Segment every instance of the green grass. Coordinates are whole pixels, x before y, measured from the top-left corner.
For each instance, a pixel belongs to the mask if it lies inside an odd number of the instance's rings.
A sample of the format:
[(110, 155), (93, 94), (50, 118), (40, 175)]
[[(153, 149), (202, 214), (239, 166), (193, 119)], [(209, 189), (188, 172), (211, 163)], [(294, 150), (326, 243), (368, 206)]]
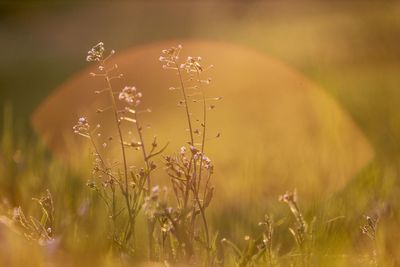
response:
[[(85, 153), (79, 160), (63, 161), (53, 157), (35, 137), (28, 138), (21, 132), (15, 130), (14, 119), (9, 108), (5, 110), (5, 124), (1, 139), (0, 167), (2, 206), (1, 234), (6, 237), (2, 239), (1, 246), (7, 248), (0, 255), (0, 261), (8, 266), (20, 266), (22, 258), (30, 256), (30, 266), (46, 266), (51, 263), (69, 266), (121, 266), (121, 260), (111, 253), (106, 231), (108, 219), (103, 202), (86, 185), (91, 170), (90, 153)], [(397, 226), (399, 221), (398, 204), (399, 178), (397, 169), (386, 161), (377, 159), (356, 176), (343, 190), (328, 198), (312, 203), (302, 202), (302, 196), (299, 196), (299, 206), (308, 225), (315, 218), (313, 238), (310, 261), (310, 266), (375, 266), (370, 262), (374, 243), (361, 233), (360, 226), (365, 223), (363, 214), (380, 214), (377, 236), (378, 266), (397, 266), (398, 262)], [(260, 236), (262, 230), (257, 223), (263, 219), (263, 214), (253, 214), (249, 205), (230, 207), (230, 203), (216, 203), (211, 206), (210, 218), (212, 231), (219, 232), (219, 238), (224, 237), (236, 243), (244, 252), (240, 260), (229, 246), (224, 245), (225, 265), (244, 264), (251, 240)], [(21, 229), (14, 225), (5, 226), (4, 218), (11, 218), (12, 208), (21, 206), (25, 213), (39, 219), (42, 211), (33, 199), (44, 195), (47, 189), (52, 193), (54, 203), (55, 217), (53, 231), (55, 241), (50, 245), (40, 246), (34, 241), (28, 241), (21, 234)], [(286, 205), (280, 202), (266, 203), (260, 200), (250, 204), (256, 206), (274, 207), (264, 212), (273, 215), (275, 222), (272, 247), (277, 266), (288, 266), (292, 263), (296, 266), (302, 266), (295, 242), (288, 229), (296, 222)], [(124, 258), (128, 264), (146, 261), (146, 256), (142, 255), (137, 258)], [(145, 231), (145, 221), (138, 222), (138, 231)], [(244, 235), (250, 235), (250, 240), (244, 240)], [(147, 243), (144, 239), (138, 243)]]

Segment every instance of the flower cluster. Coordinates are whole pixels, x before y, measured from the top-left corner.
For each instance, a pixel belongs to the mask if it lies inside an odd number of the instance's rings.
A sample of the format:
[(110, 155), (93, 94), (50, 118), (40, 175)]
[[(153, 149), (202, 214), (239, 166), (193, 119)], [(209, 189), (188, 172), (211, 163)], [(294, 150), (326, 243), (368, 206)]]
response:
[(200, 151), (194, 147), (192, 146), (190, 146), (190, 151), (192, 152), (194, 161), (197, 163), (201, 164), (202, 167), (211, 171), (213, 170), (213, 165), (210, 159)]
[(186, 70), (187, 73), (199, 73), (203, 71), (203, 69), (200, 63), (201, 59), (201, 57), (194, 57), (188, 56), (186, 62), (180, 65), (180, 68)]
[(298, 205), (297, 189), (292, 192), (287, 192), (283, 195), (279, 197), (279, 201), (286, 203), (289, 207), (296, 221), (295, 228), (288, 228), (295, 239), (299, 247), (303, 247), (306, 242), (312, 240), (312, 234), (313, 232), (312, 227), (312, 223), (310, 228), (308, 224), (304, 219), (303, 215)]
[(367, 236), (372, 240), (375, 240), (376, 238), (377, 230), (378, 226), (379, 218), (378, 216), (374, 217), (368, 216), (364, 216), (365, 218), (366, 224), (365, 224), (360, 227), (363, 234)]
[(105, 50), (103, 42), (99, 42), (97, 45), (93, 46), (91, 50), (88, 51), (88, 55), (87, 56), (86, 61), (91, 62), (97, 62), (102, 60), (103, 58), (103, 54)]
[(213, 172), (213, 164), (211, 160), (203, 153), (197, 149), (193, 146), (189, 147), (190, 152), (191, 156), (187, 153), (187, 149), (184, 145), (180, 150), (179, 155), (174, 157), (170, 156), (165, 157), (166, 161), (166, 166), (169, 171), (169, 174), (176, 178), (188, 173), (190, 171), (190, 167), (193, 161), (196, 165), (200, 165), (203, 168), (207, 170), (212, 174)]
[(212, 162), (207, 156), (203, 156), (203, 164), (204, 168), (209, 170), (211, 171), (213, 170), (213, 166)]
[(89, 122), (88, 124), (87, 118), (83, 117), (79, 118), (78, 122), (73, 128), (74, 133), (79, 134), (83, 134), (85, 135), (89, 133), (90, 127)]
[(159, 61), (164, 63), (163, 68), (166, 69), (176, 69), (177, 67), (176, 65), (179, 58), (180, 50), (181, 52), (182, 46), (180, 45), (177, 46), (179, 47), (174, 47), (167, 49), (162, 50), (162, 55), (159, 57)]
[(140, 104), (142, 96), (142, 93), (137, 91), (137, 89), (133, 86), (125, 86), (121, 92), (119, 94), (119, 100), (127, 102), (129, 104), (133, 104), (136, 106), (138, 106)]
[(32, 200), (36, 201), (41, 209), (41, 214), (40, 221), (32, 216), (26, 216), (23, 211), (21, 207), (17, 207), (12, 210), (11, 216), (13, 224), (18, 225), (20, 228), (23, 234), (28, 240), (32, 240), (37, 241), (40, 246), (46, 246), (52, 244), (55, 240), (53, 237), (54, 209), (52, 195), (48, 189), (46, 195), (38, 199), (33, 197)]
[(306, 228), (302, 215), (298, 206), (298, 202), (297, 191), (296, 189), (293, 191), (289, 191), (279, 197), (279, 201), (282, 202), (286, 203), (289, 207), (291, 211), (300, 225), (304, 225)]
[(292, 192), (290, 191), (289, 191), (284, 194), (280, 196), (279, 197), (279, 201), (287, 203), (296, 203), (297, 201), (297, 192), (296, 190)]

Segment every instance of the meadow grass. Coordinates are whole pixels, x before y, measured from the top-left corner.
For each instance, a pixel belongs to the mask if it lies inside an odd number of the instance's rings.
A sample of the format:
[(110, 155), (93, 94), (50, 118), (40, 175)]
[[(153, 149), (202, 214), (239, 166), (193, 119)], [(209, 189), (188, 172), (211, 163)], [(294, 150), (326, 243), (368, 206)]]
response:
[[(178, 56), (182, 47), (178, 46), (162, 50), (160, 60), (164, 69), (176, 75), (178, 84), (170, 89), (181, 93), (178, 102), (186, 118), (185, 126), (175, 126), (176, 130), (187, 131), (187, 137), (173, 155), (164, 155), (165, 144), (158, 144), (156, 138), (147, 135), (140, 114), (149, 110), (141, 105), (142, 94), (133, 86), (127, 86), (119, 90), (113, 88), (112, 79), (123, 79), (116, 66), (108, 66), (108, 60), (115, 52), (107, 54), (103, 44), (99, 43), (89, 51), (87, 60), (98, 64), (98, 72), (91, 75), (105, 80), (105, 89), (96, 93), (108, 95), (109, 107), (99, 107), (98, 113), (112, 112), (116, 133), (101, 140), (101, 125), (93, 125), (83, 116), (72, 129), (88, 140), (89, 148), (80, 155), (67, 161), (52, 156), (36, 138), (27, 140), (21, 131), (16, 133), (10, 107), (5, 108), (0, 157), (1, 193), (1, 248), (0, 261), (3, 266), (128, 266), (135, 265), (158, 266), (395, 266), (399, 264), (396, 239), (396, 225), (399, 221), (397, 207), (398, 169), (385, 161), (377, 159), (358, 174), (345, 189), (317, 203), (304, 201), (294, 190), (284, 193), (273, 203), (265, 203), (261, 199), (248, 206), (246, 202), (231, 213), (230, 203), (212, 203), (214, 189), (212, 185), (214, 164), (206, 155), (208, 111), (214, 108), (205, 89), (211, 79), (202, 76), (210, 68), (202, 66), (200, 57), (190, 57), (182, 61)], [(108, 159), (98, 147), (116, 146), (120, 152), (118, 158)], [(161, 169), (169, 183), (166, 187), (158, 186), (153, 180), (156, 169)], [(133, 141), (127, 139), (120, 126), (123, 122), (131, 125), (136, 137)], [(141, 164), (133, 167), (127, 158), (127, 153), (132, 153), (141, 158)], [(201, 121), (193, 121), (192, 105), (200, 105)], [(265, 207), (265, 215), (251, 213), (252, 206)], [(157, 166), (152, 160), (159, 156), (165, 166)], [(239, 201), (247, 196), (237, 195)]]

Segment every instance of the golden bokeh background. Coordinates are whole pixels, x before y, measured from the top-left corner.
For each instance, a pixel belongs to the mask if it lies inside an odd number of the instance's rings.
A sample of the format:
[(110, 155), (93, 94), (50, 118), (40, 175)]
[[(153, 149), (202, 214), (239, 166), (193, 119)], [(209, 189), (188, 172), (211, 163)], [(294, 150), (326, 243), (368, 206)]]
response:
[[(182, 97), (178, 90), (170, 92), (169, 87), (179, 87), (175, 71), (164, 71), (158, 59), (162, 49), (183, 44), (182, 58), (201, 55), (206, 66), (212, 63), (214, 67), (203, 74), (205, 79), (212, 77), (211, 85), (205, 88), (207, 97), (223, 97), (222, 101), (208, 101), (217, 107), (209, 112), (206, 152), (213, 159), (216, 166), (215, 184), (218, 192), (216, 198), (233, 206), (240, 206), (235, 203), (241, 194), (240, 202), (249, 204), (258, 200), (275, 200), (280, 193), (290, 188), (297, 188), (300, 194), (311, 196), (316, 200), (339, 189), (372, 160), (373, 154), (371, 146), (347, 113), (324, 91), (291, 67), (265, 54), (244, 47), (223, 42), (207, 41), (175, 40), (140, 46), (119, 53), (107, 66), (118, 65), (123, 78), (113, 81), (114, 91), (119, 92), (126, 85), (135, 85), (144, 95), (141, 109), (151, 108), (152, 112), (143, 116), (143, 124), (151, 123), (151, 129), (145, 129), (148, 145), (152, 142), (153, 136), (157, 136), (160, 142), (169, 142), (168, 153), (177, 152), (188, 140), (186, 120), (183, 108), (177, 108)], [(96, 71), (96, 65), (82, 71), (57, 89), (44, 102), (33, 115), (33, 124), (37, 132), (46, 139), (53, 150), (65, 157), (75, 157), (82, 149), (82, 139), (72, 133), (71, 128), (80, 116), (87, 116), (92, 127), (100, 123), (102, 137), (97, 138), (99, 147), (106, 141), (107, 147), (101, 149), (111, 161), (119, 158), (120, 154), (112, 112), (95, 113), (110, 106), (107, 95), (95, 94), (94, 90), (101, 90), (106, 86), (103, 78), (90, 78), (88, 74)], [(135, 132), (135, 125), (129, 122), (123, 122), (126, 141), (138, 141), (138, 137), (127, 132)], [(202, 118), (201, 104), (190, 101), (193, 121)], [(136, 163), (141, 154), (131, 149), (129, 153), (131, 163)], [(115, 141), (107, 142), (110, 135)], [(214, 138), (220, 132), (221, 138)], [(160, 172), (159, 177), (166, 176)], [(161, 159), (157, 164), (162, 165)]]

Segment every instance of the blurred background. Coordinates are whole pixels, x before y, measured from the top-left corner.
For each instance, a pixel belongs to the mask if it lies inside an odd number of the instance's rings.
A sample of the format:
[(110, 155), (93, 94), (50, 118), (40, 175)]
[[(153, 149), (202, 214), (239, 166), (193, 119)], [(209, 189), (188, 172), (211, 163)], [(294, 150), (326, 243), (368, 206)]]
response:
[(400, 135), (399, 89), (399, 60), (398, 37), (400, 29), (400, 4), (395, 1), (285, 1), (120, 1), (1, 1), (0, 6), (0, 52), (2, 64), (0, 64), (0, 104), (11, 102), (18, 115), (18, 119), (28, 122), (30, 114), (52, 90), (86, 64), (83, 60), (87, 49), (100, 40), (111, 44), (117, 51), (139, 44), (160, 40), (176, 38), (194, 38), (226, 41), (244, 45), (274, 56), (292, 66), (318, 84), (337, 100), (358, 124), (378, 152), (386, 156), (398, 158), (400, 146), (396, 140)]
[[(354, 237), (349, 229), (358, 229), (359, 217), (366, 211), (389, 210), (390, 215), (385, 223), (389, 227), (382, 243), (392, 257), (398, 246), (390, 236), (399, 218), (398, 210), (400, 143), (400, 51), (399, 47), (400, 25), (400, 2), (394, 1), (127, 1), (1, 1), (0, 9), (0, 111), (7, 105), (12, 107), (17, 130), (26, 135), (34, 135), (30, 123), (33, 112), (62, 83), (86, 67), (85, 57), (88, 49), (101, 40), (111, 48), (120, 51), (158, 41), (180, 39), (221, 41), (246, 48), (281, 62), (321, 89), (325, 95), (335, 100), (335, 104), (362, 136), (369, 147), (366, 164), (353, 172), (345, 187), (320, 203), (307, 203), (308, 211), (322, 217), (331, 218), (339, 213), (347, 217), (344, 223), (347, 227), (339, 231), (343, 239)], [(246, 194), (247, 200), (230, 207), (224, 203), (217, 203), (218, 212), (213, 215), (213, 221), (224, 234), (234, 233), (240, 236), (246, 233), (245, 227), (254, 226), (256, 221), (249, 221), (249, 205), (261, 199)], [(81, 172), (73, 169), (66, 171), (57, 165), (49, 171), (37, 171), (29, 184), (39, 194), (39, 186), (33, 182), (41, 181), (42, 189), (52, 175), (82, 177)], [(250, 178), (253, 174), (261, 175), (265, 169), (247, 162), (240, 162), (243, 171), (237, 175)], [(263, 203), (256, 209), (250, 211), (253, 217), (269, 208), (281, 215), (285, 213), (275, 203)], [(63, 192), (74, 192), (79, 183), (77, 178), (72, 186), (63, 180), (64, 189), (54, 182), (52, 187)], [(29, 188), (17, 189), (21, 184), (1, 189), (14, 188), (21, 198), (29, 201), (32, 193), (28, 194)], [(263, 193), (268, 199), (276, 199), (280, 191), (270, 195)], [(256, 185), (245, 185), (238, 183), (239, 190), (244, 186), (251, 191)], [(221, 219), (221, 214), (235, 218), (235, 222)], [(0, 128), (9, 125), (1, 116)], [(44, 163), (39, 163), (38, 170), (47, 169)], [(73, 200), (71, 206), (79, 206), (78, 200)], [(321, 207), (325, 207), (327, 215), (322, 215)], [(16, 171), (7, 174), (10, 178), (15, 176)], [(261, 152), (260, 161), (265, 161)]]

